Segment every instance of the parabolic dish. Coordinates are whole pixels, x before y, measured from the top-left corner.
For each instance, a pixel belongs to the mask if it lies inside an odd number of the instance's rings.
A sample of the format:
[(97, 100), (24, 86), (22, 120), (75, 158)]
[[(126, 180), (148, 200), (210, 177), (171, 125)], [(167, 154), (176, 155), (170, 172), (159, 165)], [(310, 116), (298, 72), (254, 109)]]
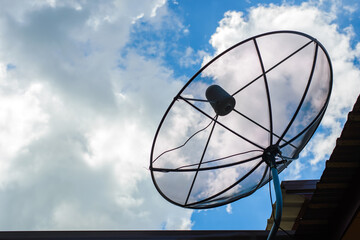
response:
[[(279, 31), (262, 34), (245, 40), (229, 48), (204, 65), (185, 85), (170, 104), (158, 127), (153, 143), (150, 162), (150, 169), (154, 184), (161, 195), (170, 202), (183, 207), (199, 209), (224, 205), (249, 195), (271, 180), (269, 167), (262, 157), (264, 150), (271, 146), (277, 146), (281, 152), (276, 158), (278, 172), (284, 170), (299, 154), (314, 133), (322, 118), (328, 103), (332, 86), (332, 69), (329, 57), (325, 49), (315, 38), (303, 33), (292, 31)], [(236, 99), (236, 105), (230, 113), (223, 116), (217, 115), (204, 94), (211, 85), (218, 85)]]

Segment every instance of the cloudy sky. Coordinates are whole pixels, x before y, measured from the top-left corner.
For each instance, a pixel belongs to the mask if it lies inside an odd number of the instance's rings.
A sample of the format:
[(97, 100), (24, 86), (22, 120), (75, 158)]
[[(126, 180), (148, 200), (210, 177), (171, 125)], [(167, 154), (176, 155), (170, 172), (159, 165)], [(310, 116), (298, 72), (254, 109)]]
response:
[(302, 31), (315, 37), (325, 46), (332, 60), (334, 75), (334, 86), (327, 112), (320, 127), (300, 156), (280, 176), (282, 180), (319, 178), (350, 110), (360, 92), (360, 7), (357, 1), (252, 1), (210, 0), (189, 1), (141, 0), (101, 1), (2, 1), (0, 3), (0, 159), (0, 230), (109, 229), (127, 230), (132, 229), (264, 229), (271, 210), (268, 190), (265, 186), (251, 196), (226, 206), (204, 211), (196, 211), (180, 208), (169, 203), (160, 196), (153, 185), (148, 168), (152, 141), (159, 121), (175, 95), (192, 75), (199, 69), (204, 61), (240, 41), (260, 33), (276, 30), (293, 30)]

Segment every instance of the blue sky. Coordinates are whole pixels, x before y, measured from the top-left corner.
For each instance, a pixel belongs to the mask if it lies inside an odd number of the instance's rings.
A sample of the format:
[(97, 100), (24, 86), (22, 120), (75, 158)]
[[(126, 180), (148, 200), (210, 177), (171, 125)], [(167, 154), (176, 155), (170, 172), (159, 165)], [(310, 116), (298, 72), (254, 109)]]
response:
[(229, 46), (259, 33), (283, 29), (303, 31), (317, 38), (329, 52), (334, 67), (334, 88), (327, 112), (320, 127), (298, 159), (279, 176), (281, 180), (320, 178), (325, 163), (335, 144), (347, 115), (360, 91), (360, 16), (360, 5), (355, 1), (272, 1), (190, 0), (118, 1), (9, 1), (1, 1), (0, 16), (0, 126), (2, 132), (0, 139), (0, 210), (0, 230), (137, 229), (264, 229), (271, 212), (268, 185), (252, 195), (226, 206), (201, 211), (185, 209), (170, 204), (160, 196), (152, 184), (148, 168), (151, 145), (158, 124), (167, 107), (175, 95), (207, 58), (211, 58)]

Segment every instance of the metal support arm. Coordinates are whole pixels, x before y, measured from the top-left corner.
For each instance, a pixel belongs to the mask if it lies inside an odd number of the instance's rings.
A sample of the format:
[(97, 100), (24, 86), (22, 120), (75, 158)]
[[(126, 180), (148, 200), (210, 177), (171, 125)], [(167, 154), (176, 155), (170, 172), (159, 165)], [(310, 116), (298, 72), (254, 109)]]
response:
[(280, 223), (281, 220), (283, 203), (281, 190), (280, 183), (277, 170), (275, 165), (275, 167), (271, 167), (271, 171), (273, 179), (273, 183), (275, 191), (276, 197), (276, 210), (275, 215), (274, 222), (270, 231), (267, 239), (269, 240), (274, 239), (278, 230)]
[(274, 218), (274, 222), (268, 236), (267, 240), (275, 239), (274, 238), (279, 228), (282, 214), (282, 210), (283, 204), (281, 189), (278, 173), (275, 161), (276, 155), (281, 154), (279, 147), (277, 145), (273, 145), (264, 150), (263, 156), (263, 160), (267, 163), (271, 170), (272, 178), (276, 196), (276, 209)]

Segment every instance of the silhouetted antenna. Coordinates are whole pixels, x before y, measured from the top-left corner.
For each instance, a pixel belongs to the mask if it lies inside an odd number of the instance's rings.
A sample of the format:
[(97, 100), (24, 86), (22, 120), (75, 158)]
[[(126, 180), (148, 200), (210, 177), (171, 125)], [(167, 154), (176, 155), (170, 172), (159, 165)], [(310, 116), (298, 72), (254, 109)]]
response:
[(276, 211), (274, 224), (269, 234), (268, 240), (275, 235), (280, 224), (282, 209), (282, 199), (278, 174), (297, 158), (302, 150), (314, 133), (324, 115), (330, 96), (332, 85), (332, 69), (330, 59), (324, 47), (314, 38), (304, 33), (292, 31), (277, 31), (258, 35), (234, 45), (217, 56), (205, 65), (189, 80), (175, 97), (162, 118), (153, 141), (150, 164), (151, 175), (156, 188), (165, 199), (172, 203), (185, 208), (202, 209), (215, 207), (227, 204), (249, 195), (273, 179), (276, 196)]

